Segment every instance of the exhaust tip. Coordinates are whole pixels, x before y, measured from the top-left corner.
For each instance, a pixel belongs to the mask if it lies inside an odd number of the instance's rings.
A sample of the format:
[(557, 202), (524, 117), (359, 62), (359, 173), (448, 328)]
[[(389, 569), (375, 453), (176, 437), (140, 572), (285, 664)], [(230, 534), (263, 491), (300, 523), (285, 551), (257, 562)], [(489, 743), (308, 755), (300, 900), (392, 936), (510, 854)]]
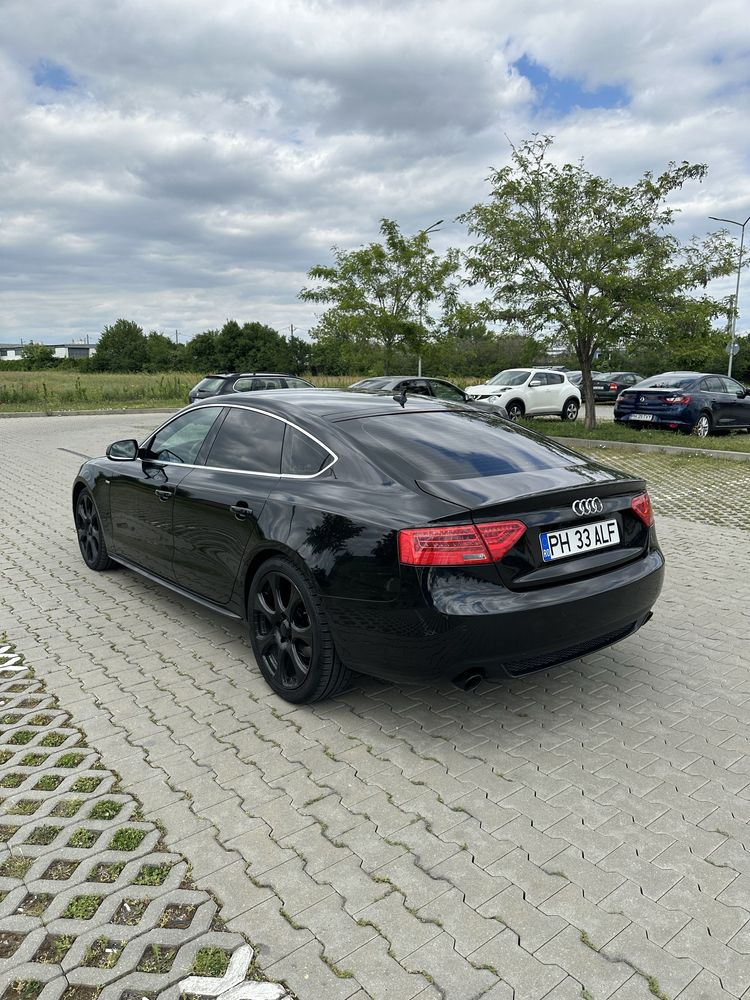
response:
[(484, 677), (482, 672), (473, 670), (469, 670), (464, 673), (459, 675), (453, 679), (453, 683), (461, 690), (468, 692), (473, 691), (483, 681)]

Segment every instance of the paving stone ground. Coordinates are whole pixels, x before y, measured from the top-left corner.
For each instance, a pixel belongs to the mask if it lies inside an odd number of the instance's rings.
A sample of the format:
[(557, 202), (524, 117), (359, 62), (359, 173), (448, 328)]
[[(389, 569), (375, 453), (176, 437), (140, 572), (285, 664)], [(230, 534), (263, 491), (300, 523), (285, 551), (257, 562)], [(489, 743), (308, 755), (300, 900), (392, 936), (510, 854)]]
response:
[(190, 862), (197, 889), (211, 889), (220, 899), (228, 933), (242, 933), (256, 946), (263, 973), (286, 982), (302, 1000), (476, 998), (495, 1000), (693, 1000), (750, 999), (750, 580), (745, 497), (737, 490), (737, 464), (721, 460), (680, 468), (652, 455), (659, 536), (668, 558), (667, 582), (653, 620), (630, 640), (561, 668), (464, 694), (450, 686), (394, 686), (367, 679), (334, 701), (296, 709), (271, 694), (260, 678), (241, 624), (213, 614), (127, 571), (91, 574), (79, 559), (68, 498), (78, 463), (119, 437), (146, 436), (154, 417), (117, 416), (3, 420), (0, 430), (3, 493), (0, 529), (0, 626), (99, 751), (104, 767), (118, 770), (123, 793), (140, 799), (145, 823), (164, 823), (163, 846)]

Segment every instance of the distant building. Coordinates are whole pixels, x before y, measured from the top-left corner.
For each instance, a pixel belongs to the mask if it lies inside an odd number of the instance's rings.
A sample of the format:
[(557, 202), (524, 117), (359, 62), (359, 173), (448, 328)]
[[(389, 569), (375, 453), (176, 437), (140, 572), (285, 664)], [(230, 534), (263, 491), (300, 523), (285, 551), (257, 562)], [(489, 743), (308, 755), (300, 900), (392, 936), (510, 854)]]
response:
[[(63, 358), (83, 359), (88, 358), (96, 352), (96, 345), (83, 342), (72, 342), (68, 344), (58, 344), (42, 345), (53, 348), (55, 358)], [(22, 360), (23, 356), (24, 344), (0, 344), (0, 361)]]

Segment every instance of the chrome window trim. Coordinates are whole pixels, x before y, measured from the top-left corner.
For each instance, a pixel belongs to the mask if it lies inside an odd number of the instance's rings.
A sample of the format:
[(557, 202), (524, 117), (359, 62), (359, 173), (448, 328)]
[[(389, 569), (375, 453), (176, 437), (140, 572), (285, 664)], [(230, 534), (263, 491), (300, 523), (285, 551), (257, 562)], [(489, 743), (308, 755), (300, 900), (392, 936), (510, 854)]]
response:
[(194, 403), (175, 414), (156, 429), (146, 440), (151, 440), (162, 430), (184, 413), (207, 409), (217, 409), (232, 408), (244, 411), (250, 410), (275, 419), (293, 428), (313, 441), (331, 456), (332, 461), (314, 474), (273, 473), (247, 470), (235, 469), (204, 464), (200, 465), (184, 463), (165, 462), (155, 459), (150, 460), (155, 464), (163, 466), (170, 465), (176, 465), (181, 468), (208, 469), (239, 474), (274, 478), (307, 480), (316, 478), (331, 469), (340, 457), (326, 445), (312, 434), (289, 419), (263, 410), (258, 407), (242, 405), (228, 401), (196, 407)]

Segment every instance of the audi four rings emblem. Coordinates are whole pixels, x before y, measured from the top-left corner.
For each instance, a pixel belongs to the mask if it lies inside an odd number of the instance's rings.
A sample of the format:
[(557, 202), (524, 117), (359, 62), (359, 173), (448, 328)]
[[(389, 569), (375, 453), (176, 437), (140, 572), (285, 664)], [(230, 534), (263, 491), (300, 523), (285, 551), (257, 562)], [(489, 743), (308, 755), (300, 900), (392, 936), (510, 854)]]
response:
[(572, 505), (572, 509), (575, 514), (579, 516), (602, 513), (604, 508), (601, 500), (597, 497), (576, 500)]

